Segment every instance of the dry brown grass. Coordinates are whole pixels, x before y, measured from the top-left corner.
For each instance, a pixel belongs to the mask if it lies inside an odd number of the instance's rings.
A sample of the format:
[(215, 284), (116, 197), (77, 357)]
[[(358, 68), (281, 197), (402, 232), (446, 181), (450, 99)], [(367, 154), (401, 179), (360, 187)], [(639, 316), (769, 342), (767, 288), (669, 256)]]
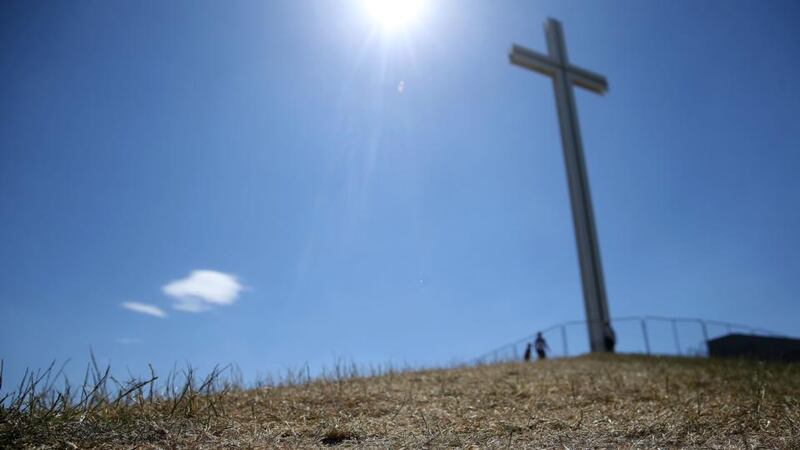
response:
[(175, 447), (275, 447), (279, 448), (338, 447), (378, 447), (401, 448), (444, 447), (492, 448), (621, 448), (800, 448), (800, 365), (695, 359), (600, 355), (532, 363), (516, 363), (386, 374), (373, 377), (334, 376), (307, 383), (243, 390), (222, 386), (217, 379), (210, 383), (215, 389), (194, 387), (174, 392), (171, 398), (147, 398), (140, 389), (124, 402), (98, 401), (92, 410), (75, 416), (67, 412), (43, 418), (44, 412), (13, 411), (6, 407), (0, 418), (0, 446), (152, 448)]

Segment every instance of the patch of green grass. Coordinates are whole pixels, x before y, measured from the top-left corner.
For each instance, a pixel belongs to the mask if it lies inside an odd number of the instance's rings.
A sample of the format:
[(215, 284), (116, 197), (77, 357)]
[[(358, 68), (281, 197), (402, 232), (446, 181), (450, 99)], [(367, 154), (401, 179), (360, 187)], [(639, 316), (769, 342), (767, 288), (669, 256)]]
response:
[(591, 356), (531, 363), (515, 363), (404, 372), (390, 371), (362, 377), (354, 367), (337, 367), (335, 373), (312, 381), (302, 372), (290, 374), (284, 381), (246, 390), (226, 371), (218, 368), (204, 378), (189, 370), (160, 381), (153, 375), (144, 380), (112, 381), (108, 371), (90, 365), (84, 385), (74, 391), (54, 388), (47, 379), (54, 369), (30, 375), (0, 409), (0, 447), (280, 447), (477, 447), (481, 448), (606, 447), (800, 448), (800, 365), (746, 361), (612, 355)]

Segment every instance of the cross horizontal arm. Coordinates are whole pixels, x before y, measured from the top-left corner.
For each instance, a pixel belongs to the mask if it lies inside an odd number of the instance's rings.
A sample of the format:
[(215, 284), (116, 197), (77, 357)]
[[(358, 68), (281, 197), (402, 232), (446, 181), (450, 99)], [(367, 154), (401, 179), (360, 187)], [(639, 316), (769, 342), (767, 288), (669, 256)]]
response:
[(509, 54), (509, 58), (511, 63), (533, 70), (552, 77), (560, 67), (548, 56), (515, 44), (514, 44)]
[(599, 94), (604, 94), (608, 89), (608, 83), (605, 77), (590, 71), (571, 65), (569, 65), (567, 69), (568, 75), (570, 79), (574, 84)]
[[(518, 45), (514, 44), (509, 54), (510, 63), (527, 68), (551, 77), (555, 75), (563, 67), (551, 57)], [(608, 89), (608, 83), (605, 77), (590, 71), (568, 64), (565, 69), (571, 82), (579, 86), (596, 93), (601, 94), (605, 93)]]

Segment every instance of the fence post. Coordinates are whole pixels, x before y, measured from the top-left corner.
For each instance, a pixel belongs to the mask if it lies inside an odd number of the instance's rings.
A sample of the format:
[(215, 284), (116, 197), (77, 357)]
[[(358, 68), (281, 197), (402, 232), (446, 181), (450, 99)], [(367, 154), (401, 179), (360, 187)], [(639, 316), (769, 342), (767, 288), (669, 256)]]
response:
[(682, 353), (679, 337), (677, 327), (676, 321), (675, 319), (671, 319), (671, 324), (674, 338), (678, 355), (681, 355)]
[(568, 345), (567, 340), (566, 327), (565, 325), (561, 325), (561, 332), (563, 345), (564, 353), (564, 357), (568, 356)]
[(642, 319), (641, 322), (641, 326), (643, 334), (646, 352), (649, 356), (651, 352), (650, 347), (647, 329), (646, 324), (646, 319)]

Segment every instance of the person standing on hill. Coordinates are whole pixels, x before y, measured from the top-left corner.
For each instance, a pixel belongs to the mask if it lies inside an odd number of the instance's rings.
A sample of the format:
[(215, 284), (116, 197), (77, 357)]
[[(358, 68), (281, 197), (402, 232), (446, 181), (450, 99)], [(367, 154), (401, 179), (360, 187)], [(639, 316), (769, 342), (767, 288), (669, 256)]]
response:
[(530, 361), (532, 353), (532, 344), (529, 342), (528, 341), (524, 354), (524, 361), (526, 362)]
[(550, 350), (548, 345), (543, 337), (541, 332), (538, 332), (534, 344), (537, 355), (539, 359), (546, 359), (546, 351)]

